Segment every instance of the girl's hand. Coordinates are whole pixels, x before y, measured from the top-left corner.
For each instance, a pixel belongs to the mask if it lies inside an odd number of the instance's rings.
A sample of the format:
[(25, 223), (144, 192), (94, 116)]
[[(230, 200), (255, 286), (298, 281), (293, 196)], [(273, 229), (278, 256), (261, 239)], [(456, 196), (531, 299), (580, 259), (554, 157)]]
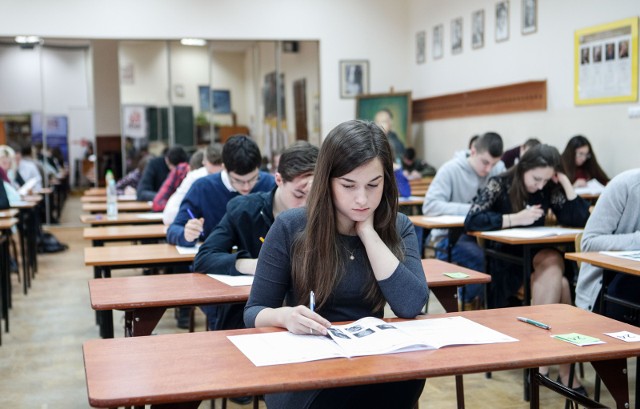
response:
[(372, 212), (367, 219), (355, 223), (355, 227), (356, 233), (363, 242), (365, 238), (365, 235), (373, 231), (375, 232), (374, 225), (373, 223), (375, 214), (376, 213)]
[(286, 307), (282, 308), (282, 321), (289, 332), (301, 335), (326, 335), (327, 331), (326, 328), (330, 327), (331, 323), (318, 314), (312, 311), (307, 307), (303, 305), (299, 305), (295, 307)]
[(584, 179), (580, 178), (575, 181), (573, 185), (575, 187), (586, 187), (587, 185), (587, 181)]
[(540, 205), (529, 206), (517, 213), (511, 218), (516, 220), (515, 225), (528, 226), (532, 224), (540, 218), (544, 216), (544, 211)]

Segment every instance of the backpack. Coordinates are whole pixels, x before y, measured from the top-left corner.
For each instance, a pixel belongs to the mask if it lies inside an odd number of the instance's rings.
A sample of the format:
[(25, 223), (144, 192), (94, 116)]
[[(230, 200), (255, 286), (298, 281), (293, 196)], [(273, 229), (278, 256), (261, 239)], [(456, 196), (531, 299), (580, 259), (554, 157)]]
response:
[(53, 253), (67, 250), (69, 246), (63, 243), (59, 242), (57, 238), (49, 232), (43, 231), (38, 239), (38, 245), (37, 247), (38, 253)]

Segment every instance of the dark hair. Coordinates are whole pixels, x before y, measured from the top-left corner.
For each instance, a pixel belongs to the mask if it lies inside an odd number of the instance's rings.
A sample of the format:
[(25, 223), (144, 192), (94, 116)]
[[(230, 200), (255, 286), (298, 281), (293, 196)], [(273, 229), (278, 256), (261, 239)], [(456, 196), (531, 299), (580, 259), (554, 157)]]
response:
[(590, 178), (594, 178), (604, 185), (608, 183), (609, 179), (598, 163), (591, 145), (587, 138), (581, 135), (576, 135), (569, 140), (562, 154), (562, 160), (567, 176), (572, 183), (574, 183), (576, 179), (576, 170), (577, 168), (575, 162), (576, 154), (576, 150), (584, 146), (588, 146), (589, 150), (589, 156), (582, 166), (582, 167)]
[[(338, 125), (329, 133), (321, 146), (314, 175), (314, 179), (307, 202), (307, 223), (304, 230), (294, 241), (291, 261), (293, 285), (297, 295), (309, 294), (310, 289), (315, 291), (318, 308), (328, 301), (334, 288), (340, 281), (344, 273), (344, 252), (339, 246), (336, 213), (333, 201), (332, 180), (350, 173), (355, 169), (376, 159), (380, 160), (384, 172), (383, 191), (381, 201), (374, 213), (374, 227), (383, 241), (399, 259), (404, 259), (404, 252), (396, 227), (396, 220), (398, 205), (398, 192), (393, 169), (393, 158), (388, 140), (381, 128), (374, 123), (357, 120), (351, 120)], [(371, 278), (366, 285), (366, 297), (375, 312), (384, 309), (385, 300), (372, 273)]]
[(416, 156), (416, 152), (414, 148), (413, 147), (410, 147), (406, 148), (404, 153), (404, 157), (409, 160), (414, 160)]
[(474, 143), (478, 140), (479, 136), (479, 135), (476, 134), (471, 137), (469, 141), (468, 148), (471, 149), (474, 145)]
[(198, 150), (198, 151), (194, 152), (189, 161), (189, 166), (190, 170), (200, 169), (203, 165), (204, 150)]
[(31, 158), (32, 156), (32, 148), (30, 144), (26, 144), (22, 146), (20, 150), (22, 156), (25, 157)]
[(138, 169), (140, 173), (143, 173), (146, 166), (149, 161), (152, 157), (152, 156), (153, 155), (147, 154), (143, 156), (138, 160), (136, 168)]
[(234, 135), (228, 139), (223, 148), (222, 155), (222, 161), (227, 172), (234, 172), (239, 175), (245, 175), (258, 169), (261, 163), (261, 154), (258, 145), (246, 135)]
[(473, 146), (477, 153), (487, 152), (494, 158), (498, 158), (502, 156), (503, 152), (503, 143), (502, 139), (500, 135), (494, 132), (488, 132), (477, 138), (473, 143)]
[(181, 163), (188, 162), (188, 156), (186, 152), (181, 145), (175, 145), (168, 150), (165, 155), (169, 163), (175, 166)]
[(519, 162), (510, 169), (507, 174), (512, 175), (512, 183), (509, 189), (509, 196), (513, 212), (518, 212), (526, 207), (527, 201), (529, 194), (524, 183), (524, 173), (532, 169), (544, 167), (551, 167), (556, 172), (564, 172), (559, 152), (555, 147), (545, 144), (539, 144), (527, 150), (520, 159)]
[(522, 146), (527, 148), (528, 149), (541, 144), (540, 140), (539, 140), (536, 138), (529, 138), (524, 142)]
[(217, 143), (206, 146), (205, 155), (207, 160), (210, 164), (214, 165), (218, 165), (222, 164), (222, 152), (223, 148), (221, 144)]
[(319, 148), (305, 141), (297, 141), (282, 152), (279, 162), (277, 171), (285, 182), (290, 182), (299, 176), (311, 173), (314, 171), (318, 155)]

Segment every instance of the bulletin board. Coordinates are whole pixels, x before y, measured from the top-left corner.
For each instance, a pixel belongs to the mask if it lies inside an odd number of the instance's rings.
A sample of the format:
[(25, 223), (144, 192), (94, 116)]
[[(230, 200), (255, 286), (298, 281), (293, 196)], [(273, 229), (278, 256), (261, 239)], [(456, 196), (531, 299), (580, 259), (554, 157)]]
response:
[(638, 97), (638, 18), (635, 17), (575, 31), (574, 42), (574, 100), (576, 105), (582, 105), (637, 101)]

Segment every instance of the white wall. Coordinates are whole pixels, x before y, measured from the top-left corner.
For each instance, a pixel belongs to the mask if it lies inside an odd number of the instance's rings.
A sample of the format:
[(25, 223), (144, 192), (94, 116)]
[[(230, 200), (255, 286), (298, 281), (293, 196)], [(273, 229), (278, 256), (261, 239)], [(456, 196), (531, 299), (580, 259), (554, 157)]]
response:
[(95, 126), (97, 135), (117, 135), (121, 133), (120, 120), (120, 102), (119, 79), (118, 56), (118, 42), (106, 40), (97, 40), (92, 42), (93, 66), (93, 81), (95, 113)]
[[(422, 149), (427, 161), (437, 166), (449, 159), (454, 151), (465, 147), (470, 135), (495, 130), (503, 136), (506, 147), (517, 145), (529, 137), (534, 136), (563, 150), (569, 138), (577, 134), (583, 134), (591, 141), (599, 161), (607, 173), (612, 176), (626, 169), (640, 166), (637, 153), (640, 149), (640, 120), (627, 118), (627, 108), (633, 104), (620, 103), (577, 107), (573, 103), (574, 77), (573, 70), (574, 34), (575, 30), (640, 15), (640, 2), (636, 0), (617, 0), (605, 3), (598, 0), (539, 0), (537, 33), (521, 35), (521, 0), (510, 0), (510, 39), (497, 44), (494, 39), (495, 0), (470, 0), (462, 2), (453, 2), (441, 0), (411, 0), (409, 6), (409, 31), (407, 39), (415, 48), (415, 33), (422, 30), (427, 30), (427, 63), (416, 65), (413, 48), (409, 60), (409, 70), (415, 99), (534, 80), (547, 80), (547, 111), (429, 121), (414, 126), (414, 144)], [(475, 50), (471, 49), (470, 14), (479, 9), (485, 9), (485, 47)], [(450, 51), (450, 21), (458, 17), (463, 17), (463, 54), (452, 55)], [(433, 26), (443, 23), (445, 30), (444, 57), (434, 61), (431, 47)]]

